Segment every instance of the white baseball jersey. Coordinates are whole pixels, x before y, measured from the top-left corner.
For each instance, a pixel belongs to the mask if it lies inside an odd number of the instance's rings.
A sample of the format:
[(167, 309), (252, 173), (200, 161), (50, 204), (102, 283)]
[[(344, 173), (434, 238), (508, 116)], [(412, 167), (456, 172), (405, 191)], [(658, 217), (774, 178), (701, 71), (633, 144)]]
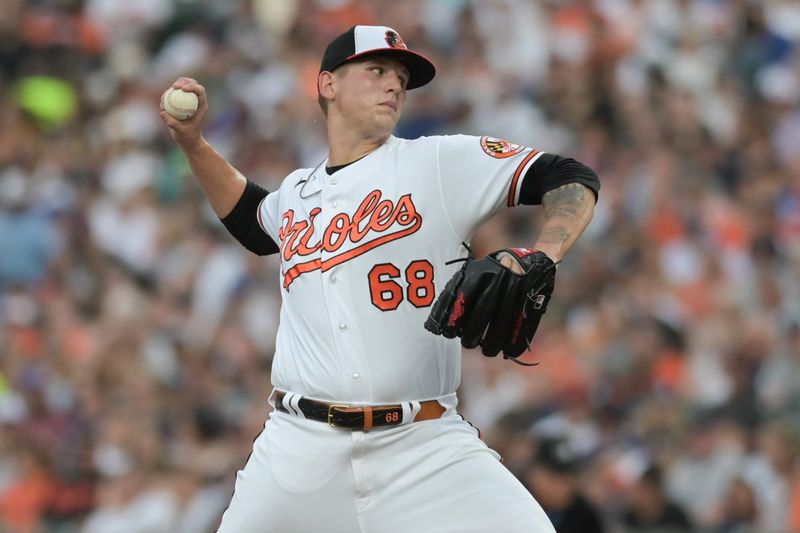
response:
[(280, 285), (283, 298), (272, 375), (274, 387), (323, 400), (354, 403), (384, 403), (435, 398), (455, 392), (460, 382), (460, 341), (430, 334), (423, 326), (435, 298), (460, 264), (447, 266), (444, 262), (467, 255), (461, 241), (467, 242), (479, 226), (501, 208), (518, 205), (519, 193), (526, 171), (542, 152), (494, 138), (457, 135), (405, 140), (393, 137), (362, 159), (329, 176), (324, 167), (296, 170), (262, 201), (258, 213), (260, 225), (280, 247)]

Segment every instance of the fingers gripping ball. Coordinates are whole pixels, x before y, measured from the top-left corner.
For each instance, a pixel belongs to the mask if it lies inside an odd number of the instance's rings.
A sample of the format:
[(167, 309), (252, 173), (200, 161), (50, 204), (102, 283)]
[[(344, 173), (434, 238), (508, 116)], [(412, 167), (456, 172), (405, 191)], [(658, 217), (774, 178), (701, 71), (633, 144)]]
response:
[(164, 110), (171, 116), (179, 120), (185, 120), (191, 118), (196, 112), (199, 106), (199, 102), (197, 94), (193, 92), (187, 92), (180, 89), (171, 88), (164, 94), (163, 104)]
[[(424, 327), (431, 332), (449, 338), (460, 337), (462, 346), (469, 348), (480, 346), (484, 355), (493, 357), (502, 351), (505, 358), (515, 359), (529, 348), (554, 289), (555, 275), (555, 264), (544, 253), (535, 250), (514, 248), (495, 252), (482, 260), (467, 259), (461, 269), (450, 279), (434, 305)], [(499, 257), (504, 252), (513, 255), (522, 267), (523, 273), (514, 272), (500, 262)]]

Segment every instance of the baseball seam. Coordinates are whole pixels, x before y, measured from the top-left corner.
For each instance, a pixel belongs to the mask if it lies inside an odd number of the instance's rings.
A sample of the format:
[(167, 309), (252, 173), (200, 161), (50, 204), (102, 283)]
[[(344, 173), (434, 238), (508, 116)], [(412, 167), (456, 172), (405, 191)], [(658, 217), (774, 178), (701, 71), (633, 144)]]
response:
[(172, 110), (176, 111), (189, 112), (194, 112), (198, 110), (189, 108), (181, 107), (176, 106), (171, 100), (170, 97), (173, 92), (174, 91), (170, 91), (170, 92), (167, 96), (166, 100), (166, 104), (170, 106)]

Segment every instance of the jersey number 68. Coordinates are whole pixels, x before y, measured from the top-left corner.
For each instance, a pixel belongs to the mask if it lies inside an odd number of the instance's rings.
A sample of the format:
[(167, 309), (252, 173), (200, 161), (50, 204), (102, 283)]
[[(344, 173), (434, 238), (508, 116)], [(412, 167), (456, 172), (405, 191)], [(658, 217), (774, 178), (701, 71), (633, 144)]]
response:
[[(372, 304), (383, 311), (391, 311), (398, 308), (404, 297), (403, 287), (395, 279), (400, 278), (401, 270), (392, 263), (381, 263), (375, 265), (369, 272), (368, 277)], [(405, 291), (405, 297), (414, 306), (420, 308), (431, 306), (435, 296), (434, 277), (434, 270), (432, 264), (426, 260), (416, 260), (409, 263), (404, 272), (406, 286)]]

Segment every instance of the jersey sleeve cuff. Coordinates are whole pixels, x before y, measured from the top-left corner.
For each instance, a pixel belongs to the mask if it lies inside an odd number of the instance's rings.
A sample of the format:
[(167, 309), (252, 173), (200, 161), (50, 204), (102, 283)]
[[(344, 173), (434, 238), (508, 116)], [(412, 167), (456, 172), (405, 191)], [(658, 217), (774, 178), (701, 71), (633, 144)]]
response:
[(509, 188), (507, 200), (507, 207), (513, 207), (519, 205), (520, 190), (521, 190), (523, 182), (528, 170), (538, 158), (542, 156), (545, 152), (534, 149), (526, 155), (515, 170)]

